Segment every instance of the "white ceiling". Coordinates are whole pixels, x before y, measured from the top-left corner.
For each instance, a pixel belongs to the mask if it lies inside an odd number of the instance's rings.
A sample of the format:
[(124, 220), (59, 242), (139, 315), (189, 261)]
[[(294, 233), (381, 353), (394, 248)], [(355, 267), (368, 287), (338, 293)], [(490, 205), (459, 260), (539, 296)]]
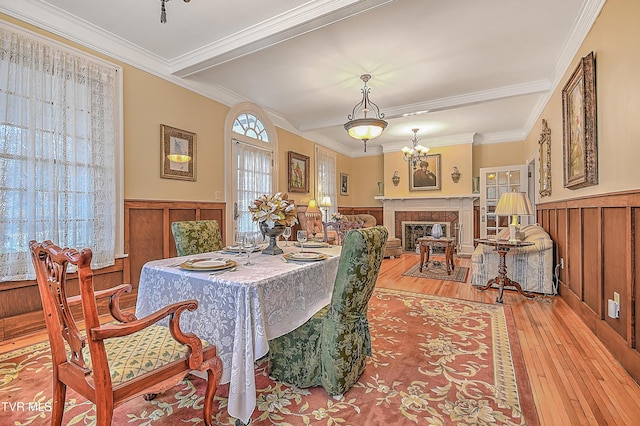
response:
[[(434, 146), (456, 143), (486, 143), (524, 139), (534, 125), (552, 90), (556, 87), (606, 0), (318, 0), (314, 1), (278, 0), (191, 0), (188, 4), (180, 0), (167, 1), (167, 24), (160, 23), (160, 0), (0, 0), (0, 11), (162, 77), (228, 105), (249, 99), (270, 112), (273, 123), (353, 157), (395, 150), (409, 143), (415, 126), (422, 144)], [(361, 73), (371, 73), (371, 100), (379, 106), (389, 124), (383, 135), (368, 142), (366, 154), (361, 142), (350, 138), (342, 127), (357, 102), (361, 101)]]

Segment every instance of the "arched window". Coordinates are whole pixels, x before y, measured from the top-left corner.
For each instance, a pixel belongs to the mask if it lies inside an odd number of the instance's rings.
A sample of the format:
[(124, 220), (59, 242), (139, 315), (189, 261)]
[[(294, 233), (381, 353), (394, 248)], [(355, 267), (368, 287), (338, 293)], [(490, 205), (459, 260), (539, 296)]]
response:
[(269, 137), (264, 125), (261, 120), (251, 113), (242, 113), (234, 120), (233, 129), (234, 132), (265, 142), (269, 142)]
[(225, 130), (225, 140), (227, 156), (225, 161), (228, 166), (226, 171), (228, 202), (226, 235), (231, 238), (238, 232), (251, 232), (259, 235), (257, 224), (251, 218), (248, 207), (255, 199), (263, 195), (270, 195), (277, 192), (278, 171), (277, 158), (277, 137), (275, 129), (262, 109), (255, 104), (244, 102), (234, 106), (227, 115)]

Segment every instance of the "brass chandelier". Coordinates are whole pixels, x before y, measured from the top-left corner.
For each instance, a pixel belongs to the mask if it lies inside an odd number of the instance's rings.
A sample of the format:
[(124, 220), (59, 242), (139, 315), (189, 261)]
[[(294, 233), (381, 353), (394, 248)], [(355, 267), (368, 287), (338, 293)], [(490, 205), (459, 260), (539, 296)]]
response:
[(419, 144), (419, 140), (417, 137), (418, 128), (413, 128), (412, 131), (414, 134), (413, 139), (411, 139), (412, 147), (405, 146), (401, 150), (403, 153), (403, 159), (411, 164), (414, 169), (416, 169), (421, 161), (425, 161), (427, 158), (427, 154), (430, 149), (429, 148)]
[[(384, 114), (380, 112), (379, 108), (374, 102), (370, 101), (369, 96), (370, 89), (366, 84), (371, 78), (371, 74), (364, 74), (359, 78), (364, 82), (364, 86), (361, 90), (362, 94), (362, 100), (354, 107), (352, 112), (348, 117), (348, 122), (343, 126), (350, 136), (364, 142), (364, 150), (366, 153), (366, 145), (367, 141), (380, 135), (387, 126), (387, 122), (383, 120)], [(368, 117), (369, 112), (375, 113), (375, 117)], [(355, 118), (359, 114), (363, 114), (363, 118)]]

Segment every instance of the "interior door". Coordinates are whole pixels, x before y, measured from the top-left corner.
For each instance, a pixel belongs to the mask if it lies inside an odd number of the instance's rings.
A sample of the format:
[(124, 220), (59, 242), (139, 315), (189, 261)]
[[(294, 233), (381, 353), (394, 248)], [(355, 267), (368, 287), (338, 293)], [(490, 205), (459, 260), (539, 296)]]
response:
[[(510, 220), (509, 216), (499, 216), (495, 214), (495, 209), (502, 194), (509, 191), (523, 192), (528, 193), (527, 164), (487, 168), (480, 168), (480, 238), (493, 238), (501, 231), (508, 228)], [(530, 224), (530, 217), (524, 216), (520, 216), (520, 224), (525, 225)]]

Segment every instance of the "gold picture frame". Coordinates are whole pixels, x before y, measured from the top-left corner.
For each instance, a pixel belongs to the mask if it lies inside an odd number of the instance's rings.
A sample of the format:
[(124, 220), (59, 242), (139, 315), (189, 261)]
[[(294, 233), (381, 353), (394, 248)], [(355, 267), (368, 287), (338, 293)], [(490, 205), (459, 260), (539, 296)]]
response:
[(538, 143), (539, 145), (539, 174), (540, 172), (539, 182), (540, 186), (539, 193), (541, 197), (550, 196), (551, 194), (551, 131), (548, 126), (546, 119), (542, 119), (542, 129)]
[(409, 171), (409, 190), (412, 191), (435, 190), (441, 189), (441, 154), (434, 154), (432, 155), (427, 155), (426, 160), (416, 163), (415, 166), (410, 161), (408, 165)]
[(597, 126), (596, 103), (595, 62), (593, 51), (580, 60), (579, 64), (562, 91), (563, 123), (563, 145), (564, 187), (571, 190), (598, 184), (597, 155)]
[(161, 124), (161, 178), (174, 179), (192, 181), (196, 181), (196, 134), (194, 133)]
[(288, 191), (292, 192), (309, 193), (309, 177), (310, 157), (290, 151), (288, 151)]
[(344, 173), (340, 173), (340, 195), (346, 196), (349, 195), (349, 175)]

